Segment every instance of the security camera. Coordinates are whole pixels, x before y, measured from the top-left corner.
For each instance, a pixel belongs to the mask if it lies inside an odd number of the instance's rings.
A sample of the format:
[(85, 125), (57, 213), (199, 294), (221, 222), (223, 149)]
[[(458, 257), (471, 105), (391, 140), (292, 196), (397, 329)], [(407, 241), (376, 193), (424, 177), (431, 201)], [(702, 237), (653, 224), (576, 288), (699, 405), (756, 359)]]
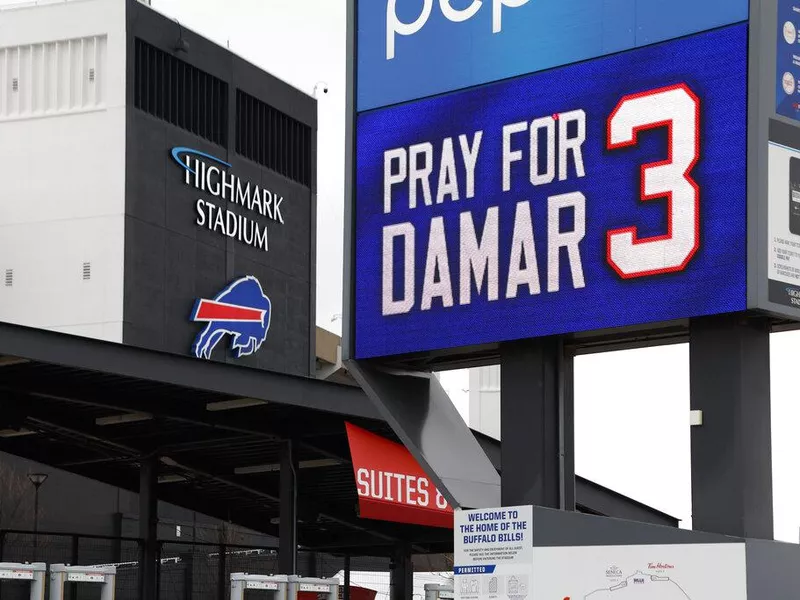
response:
[(323, 94), (328, 94), (329, 88), (327, 83), (320, 81), (315, 84), (313, 92), (313, 96), (317, 98), (318, 91), (321, 90)]

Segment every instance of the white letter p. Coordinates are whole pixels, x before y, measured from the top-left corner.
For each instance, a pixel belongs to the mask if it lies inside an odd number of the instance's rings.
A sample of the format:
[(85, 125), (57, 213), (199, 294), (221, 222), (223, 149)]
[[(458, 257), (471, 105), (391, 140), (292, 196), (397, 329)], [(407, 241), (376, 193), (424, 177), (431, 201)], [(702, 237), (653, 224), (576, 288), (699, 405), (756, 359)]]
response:
[(520, 7), (528, 2), (530, 0), (494, 0), (493, 9), (493, 33), (498, 33), (502, 31), (502, 11), (504, 6), (512, 8)]
[(386, 54), (387, 60), (393, 59), (395, 55), (395, 34), (406, 36), (412, 35), (421, 30), (431, 15), (434, 0), (424, 0), (424, 5), (420, 16), (414, 21), (410, 23), (401, 22), (396, 13), (396, 8), (397, 0), (388, 0), (387, 7), (387, 16), (386, 21), (387, 25)]

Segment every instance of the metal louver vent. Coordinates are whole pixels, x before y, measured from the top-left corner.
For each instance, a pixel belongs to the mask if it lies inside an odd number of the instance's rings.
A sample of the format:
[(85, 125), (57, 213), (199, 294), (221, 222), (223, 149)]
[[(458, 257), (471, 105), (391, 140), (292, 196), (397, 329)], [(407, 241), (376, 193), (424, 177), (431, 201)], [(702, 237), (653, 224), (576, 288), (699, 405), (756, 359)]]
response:
[(12, 91), (14, 92), (18, 92), (19, 88), (19, 79), (15, 77), (16, 78), (12, 78)]
[(90, 280), (91, 276), (91, 263), (89, 262), (84, 262), (83, 265), (83, 280)]
[(13, 269), (6, 269), (5, 274), (5, 287), (9, 287), (13, 286)]
[(88, 74), (88, 78), (90, 82), (94, 82), (95, 80), (95, 69), (93, 68), (89, 68)]

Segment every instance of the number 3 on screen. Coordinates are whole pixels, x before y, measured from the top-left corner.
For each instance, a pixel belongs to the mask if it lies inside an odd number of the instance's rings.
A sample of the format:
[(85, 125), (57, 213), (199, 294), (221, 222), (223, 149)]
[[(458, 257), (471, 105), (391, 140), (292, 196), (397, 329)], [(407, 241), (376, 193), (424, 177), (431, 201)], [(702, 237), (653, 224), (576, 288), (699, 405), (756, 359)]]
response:
[(638, 132), (667, 126), (669, 132), (667, 161), (642, 165), (641, 170), (641, 201), (667, 197), (667, 234), (639, 239), (636, 226), (607, 231), (607, 261), (622, 278), (629, 279), (684, 270), (699, 247), (700, 212), (700, 189), (690, 174), (699, 157), (700, 100), (684, 83), (623, 97), (609, 117), (607, 147), (611, 150), (636, 145)]

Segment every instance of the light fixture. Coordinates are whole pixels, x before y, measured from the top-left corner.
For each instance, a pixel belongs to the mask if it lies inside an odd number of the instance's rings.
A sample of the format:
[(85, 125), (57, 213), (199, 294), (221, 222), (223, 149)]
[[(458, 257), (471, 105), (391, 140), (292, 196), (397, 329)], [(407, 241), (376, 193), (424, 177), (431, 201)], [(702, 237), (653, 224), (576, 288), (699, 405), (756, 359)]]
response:
[(37, 489), (48, 479), (49, 475), (45, 473), (29, 473), (28, 478), (31, 482)]
[[(264, 464), (238, 467), (233, 470), (236, 475), (242, 475), (263, 473), (280, 471), (280, 464), (276, 463)], [(299, 462), (299, 468), (303, 469), (310, 468), (319, 468), (340, 465), (341, 461), (334, 459), (313, 459)]]
[(0, 356), (0, 367), (12, 366), (29, 363), (30, 362), (28, 359), (20, 358), (12, 356)]
[(162, 476), (159, 476), (157, 481), (160, 484), (178, 483), (188, 481), (187, 477), (180, 475), (166, 475)]
[(146, 413), (135, 412), (131, 413), (126, 413), (104, 417), (96, 418), (96, 425), (101, 426), (105, 426), (139, 422), (153, 420), (153, 415)]
[(299, 461), (299, 468), (319, 468), (339, 465), (342, 462), (336, 459), (327, 458), (325, 459), (315, 459), (303, 461)]
[(315, 84), (313, 91), (313, 97), (317, 98), (318, 90), (322, 89), (321, 90), (323, 94), (328, 94), (329, 90), (329, 87), (327, 83), (323, 81), (320, 81)]
[(183, 36), (183, 28), (178, 19), (174, 19), (178, 25), (179, 31), (179, 37), (173, 50), (177, 53), (184, 52), (188, 52), (190, 47), (188, 42)]
[(38, 432), (22, 428), (18, 429), (6, 429), (0, 430), (0, 438), (12, 438), (26, 436), (30, 435), (34, 435)]
[(261, 473), (279, 471), (281, 466), (278, 464), (262, 464), (260, 465), (254, 465), (250, 466), (238, 467), (233, 470), (236, 475), (244, 475)]
[(267, 404), (268, 401), (251, 398), (241, 398), (215, 402), (210, 402), (206, 404), (206, 411), (216, 412), (258, 406)]

